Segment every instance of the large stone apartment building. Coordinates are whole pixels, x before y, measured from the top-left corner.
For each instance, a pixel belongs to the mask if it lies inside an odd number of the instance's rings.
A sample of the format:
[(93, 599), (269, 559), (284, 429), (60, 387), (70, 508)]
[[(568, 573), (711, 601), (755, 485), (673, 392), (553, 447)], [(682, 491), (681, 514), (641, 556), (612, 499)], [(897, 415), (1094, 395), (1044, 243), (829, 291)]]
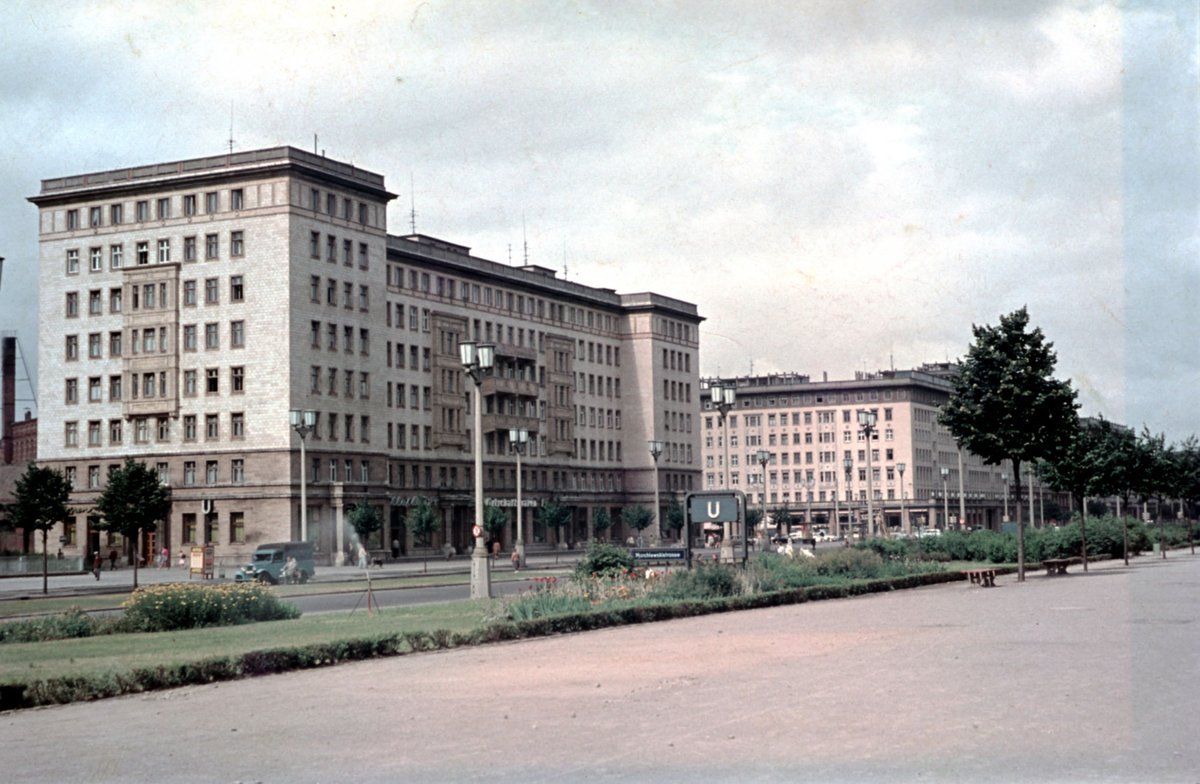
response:
[[(261, 542), (301, 537), (300, 482), (305, 474), (307, 536), (331, 559), (349, 544), (345, 513), (360, 501), (376, 506), (385, 522), (371, 547), (400, 540), (403, 547), (468, 547), (473, 516), (472, 385), (459, 362), (458, 343), (469, 340), (496, 344), (496, 368), (482, 383), (484, 484), (487, 501), (512, 510), (517, 475), (507, 432), (520, 427), (535, 433), (522, 463), (528, 542), (556, 539), (536, 518), (536, 506), (552, 498), (576, 510), (561, 539), (573, 542), (586, 538), (592, 509), (653, 504), (656, 466), (647, 449), (649, 439), (667, 443), (656, 473), (665, 499), (700, 486), (698, 315), (695, 305), (653, 293), (621, 294), (560, 279), (548, 268), (499, 264), (471, 255), (469, 248), (422, 235), (392, 236), (387, 231), (388, 192), (382, 175), (289, 146), (45, 180), (32, 202), (39, 208), (39, 461), (67, 472), (82, 512), (63, 532), (68, 553), (110, 546), (87, 515), (110, 472), (128, 456), (155, 467), (174, 495), (171, 517), (141, 544), (142, 552), (212, 543), (219, 557), (243, 556)], [(443, 520), (432, 541), (416, 542), (404, 524), (408, 509), (428, 501)], [(306, 463), (301, 469), (301, 438), (289, 423), (292, 410), (313, 411), (317, 422), (304, 440)]]
[[(771, 517), (782, 508), (794, 524), (809, 522), (836, 535), (866, 532), (869, 512), (875, 515), (870, 531), (911, 532), (914, 527), (1002, 529), (1005, 513), (1016, 519), (1010, 464), (986, 465), (980, 457), (958, 447), (950, 433), (936, 421), (940, 409), (949, 399), (955, 366), (939, 363), (914, 369), (860, 373), (853, 379), (816, 381), (797, 373), (703, 379), (703, 485), (706, 490), (733, 488), (746, 494), (748, 504), (767, 509)], [(713, 386), (731, 386), (736, 392), (724, 422), (709, 393)], [(1065, 506), (1068, 500), (1036, 485), (1034, 519), (1039, 524), (1043, 496)], [(873, 412), (876, 420), (869, 441), (857, 415), (861, 411)]]

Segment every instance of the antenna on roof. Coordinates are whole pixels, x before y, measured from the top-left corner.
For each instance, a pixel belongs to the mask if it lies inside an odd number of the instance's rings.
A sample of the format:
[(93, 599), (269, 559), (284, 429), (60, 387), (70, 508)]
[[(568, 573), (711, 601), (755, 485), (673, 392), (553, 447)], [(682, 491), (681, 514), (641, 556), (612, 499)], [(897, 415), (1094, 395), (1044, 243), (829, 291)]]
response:
[(529, 263), (528, 245), (527, 240), (526, 222), (524, 212), (522, 217), (523, 239), (523, 262), (526, 267)]
[(231, 99), (230, 108), (230, 121), (229, 136), (227, 140), (230, 155), (232, 154), (235, 141), (233, 137), (234, 121), (234, 104)]
[(410, 172), (410, 222), (411, 234), (416, 235), (417, 231), (416, 226), (415, 195), (415, 176)]

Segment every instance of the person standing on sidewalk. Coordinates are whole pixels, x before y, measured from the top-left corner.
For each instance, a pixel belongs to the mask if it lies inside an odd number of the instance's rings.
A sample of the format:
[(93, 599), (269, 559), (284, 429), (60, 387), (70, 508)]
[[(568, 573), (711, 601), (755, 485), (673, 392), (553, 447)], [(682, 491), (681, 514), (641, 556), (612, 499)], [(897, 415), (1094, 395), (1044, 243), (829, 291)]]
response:
[(92, 571), (96, 580), (99, 581), (103, 560), (99, 551), (95, 551), (93, 556)]

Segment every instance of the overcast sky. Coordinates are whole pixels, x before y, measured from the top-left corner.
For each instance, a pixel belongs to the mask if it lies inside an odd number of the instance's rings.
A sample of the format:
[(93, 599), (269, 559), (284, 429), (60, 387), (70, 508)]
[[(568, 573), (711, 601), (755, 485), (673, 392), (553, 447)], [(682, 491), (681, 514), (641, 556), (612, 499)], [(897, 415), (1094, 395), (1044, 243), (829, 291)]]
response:
[(703, 317), (700, 372), (706, 375), (797, 371), (818, 378), (962, 357), (972, 329), (1024, 305), (1058, 350), (1059, 375), (1072, 379), (1084, 411), (1181, 439), (1197, 431), (1194, 398), (1200, 388), (1200, 139), (1197, 109), (1197, 2), (896, 1), (650, 2), (59, 2), (6, 0), (0, 7), (0, 255), (7, 257), (0, 289), (0, 330), (16, 330), (32, 364), (35, 360), (36, 211), (27, 201), (44, 178), (221, 153), (231, 133), (239, 150), (290, 144), (338, 158), (383, 174), (398, 197), (388, 214), (391, 234), (407, 234), (415, 195), (417, 231), (461, 243), (493, 261), (529, 262), (558, 269), (573, 281), (628, 292), (651, 290), (696, 303)]

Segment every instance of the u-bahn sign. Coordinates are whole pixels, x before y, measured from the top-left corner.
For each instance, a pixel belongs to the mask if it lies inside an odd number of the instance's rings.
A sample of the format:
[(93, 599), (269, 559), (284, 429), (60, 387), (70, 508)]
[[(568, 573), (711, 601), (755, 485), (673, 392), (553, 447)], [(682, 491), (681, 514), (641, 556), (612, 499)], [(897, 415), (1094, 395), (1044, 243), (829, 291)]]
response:
[(739, 491), (723, 491), (721, 492), (704, 492), (692, 493), (688, 495), (688, 505), (689, 519), (691, 523), (721, 523), (738, 521), (742, 505), (739, 501), (743, 494)]

